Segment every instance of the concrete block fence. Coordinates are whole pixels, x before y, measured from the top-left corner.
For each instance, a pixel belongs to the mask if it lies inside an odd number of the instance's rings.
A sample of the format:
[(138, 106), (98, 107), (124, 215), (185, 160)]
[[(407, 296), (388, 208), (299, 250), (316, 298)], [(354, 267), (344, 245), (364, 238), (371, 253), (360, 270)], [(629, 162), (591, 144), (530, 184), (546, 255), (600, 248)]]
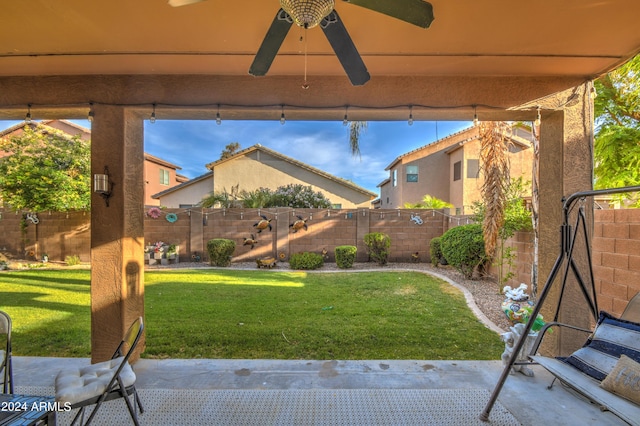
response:
[[(7, 253), (12, 256), (20, 259), (41, 260), (43, 255), (47, 255), (49, 259), (62, 261), (68, 256), (78, 255), (83, 262), (90, 262), (90, 212), (82, 211), (41, 213), (36, 215), (31, 215), (23, 221), (23, 214), (0, 208), (0, 253)], [(23, 232), (22, 222), (26, 225)]]
[[(385, 232), (391, 237), (390, 262), (404, 262), (415, 261), (414, 253), (421, 262), (430, 262), (429, 245), (432, 238), (442, 235), (451, 225), (451, 220), (440, 211), (427, 211), (351, 209), (295, 209), (287, 208), (265, 209), (192, 209), (161, 209), (159, 215), (145, 215), (145, 247), (160, 242), (179, 245), (181, 262), (198, 257), (204, 262), (208, 261), (206, 250), (207, 241), (216, 238), (226, 238), (237, 242), (233, 261), (254, 261), (259, 258), (271, 256), (287, 258), (294, 253), (307, 251), (320, 253), (326, 249), (328, 261), (334, 261), (334, 248), (340, 245), (353, 245), (358, 248), (357, 261), (368, 261), (363, 235), (372, 232)], [(68, 255), (78, 255), (82, 261), (90, 261), (90, 212), (44, 213), (37, 215), (37, 225), (29, 220), (23, 234), (21, 227), (22, 214), (0, 209), (0, 250), (18, 258), (40, 259), (46, 253), (51, 261), (63, 261)], [(263, 215), (270, 221), (271, 229), (258, 230), (254, 225), (261, 220)], [(307, 227), (294, 232), (291, 226), (301, 217)], [(253, 245), (244, 245), (245, 239), (254, 239), (258, 242)]]
[(622, 313), (626, 304), (636, 293), (640, 292), (640, 209), (627, 209), (623, 210), (596, 210), (592, 255), (596, 288), (599, 298), (599, 308), (618, 315)]
[[(640, 209), (617, 209), (613, 210), (594, 210), (594, 226), (592, 242), (592, 260), (594, 271), (594, 281), (598, 297), (599, 309), (605, 310), (615, 315), (620, 315), (631, 298), (640, 291)], [(533, 233), (518, 233), (508, 240), (506, 245), (512, 248), (517, 257), (517, 261), (513, 268), (515, 276), (506, 284), (514, 287), (523, 282), (530, 286), (530, 275), (533, 258)], [(538, 285), (542, 285), (547, 277), (540, 276)], [(495, 266), (490, 270), (495, 275)]]
[[(328, 261), (334, 261), (334, 248), (340, 245), (353, 245), (358, 248), (357, 261), (368, 261), (363, 239), (365, 234), (372, 232), (384, 232), (391, 237), (390, 262), (410, 262), (415, 260), (412, 254), (417, 253), (420, 262), (430, 262), (429, 245), (432, 238), (440, 236), (451, 227), (468, 223), (468, 218), (448, 217), (440, 211), (423, 210), (317, 209), (207, 209), (193, 208), (189, 209), (163, 209), (157, 219), (145, 215), (145, 246), (159, 241), (179, 245), (180, 261), (190, 261), (192, 256), (200, 256), (201, 261), (207, 262), (206, 242), (214, 238), (227, 238), (236, 241), (235, 261), (253, 261), (258, 258), (282, 255), (286, 260), (293, 253), (308, 251), (320, 253), (326, 249)], [(601, 308), (619, 315), (629, 299), (640, 290), (640, 209), (621, 210), (596, 210), (592, 254), (595, 279)], [(25, 230), (21, 230), (22, 215), (6, 209), (0, 209), (0, 250), (17, 258), (39, 259), (46, 253), (51, 261), (63, 261), (66, 256), (77, 255), (84, 262), (90, 261), (90, 212), (40, 213), (35, 220), (26, 220)], [(513, 270), (516, 276), (506, 284), (513, 286), (523, 282), (530, 285), (530, 274), (533, 254), (533, 238), (531, 233), (517, 233), (506, 244), (514, 249), (516, 260)], [(258, 233), (253, 225), (261, 219), (262, 214), (270, 220), (271, 228)], [(307, 228), (294, 233), (291, 226), (299, 216), (306, 221)], [(243, 244), (246, 239), (254, 239), (258, 242), (252, 246)], [(547, 277), (538, 277), (542, 283)]]

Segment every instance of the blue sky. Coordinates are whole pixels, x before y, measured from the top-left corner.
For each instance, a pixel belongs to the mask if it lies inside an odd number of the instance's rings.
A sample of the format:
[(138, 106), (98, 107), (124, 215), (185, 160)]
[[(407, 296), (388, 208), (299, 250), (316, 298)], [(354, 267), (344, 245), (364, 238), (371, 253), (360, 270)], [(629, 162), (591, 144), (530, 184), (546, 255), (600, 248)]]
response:
[[(283, 125), (278, 121), (224, 121), (218, 126), (215, 121), (188, 121), (158, 120), (154, 123), (145, 120), (145, 152), (180, 166), (180, 173), (190, 178), (195, 177), (207, 172), (205, 165), (218, 159), (225, 146), (232, 142), (237, 142), (245, 149), (257, 143), (339, 177), (349, 180), (375, 193), (380, 193), (376, 185), (387, 177), (389, 172), (384, 170), (396, 157), (412, 150), (470, 126), (472, 122), (455, 122), (451, 121), (427, 122), (415, 121), (410, 127), (406, 121), (386, 122), (369, 122), (366, 131), (362, 134), (360, 143), (361, 157), (352, 157), (349, 150), (348, 127), (341, 122), (324, 121), (320, 122), (296, 121), (289, 120)], [(5, 129), (17, 122), (0, 121), (0, 129)], [(72, 120), (78, 124), (88, 127), (90, 122), (84, 120)]]

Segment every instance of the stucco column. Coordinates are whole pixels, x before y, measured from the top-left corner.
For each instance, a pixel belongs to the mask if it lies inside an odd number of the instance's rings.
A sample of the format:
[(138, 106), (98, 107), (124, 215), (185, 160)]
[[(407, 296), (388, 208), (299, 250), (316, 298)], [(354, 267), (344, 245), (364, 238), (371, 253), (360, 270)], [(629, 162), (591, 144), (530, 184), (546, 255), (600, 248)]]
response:
[(203, 208), (192, 208), (190, 211), (190, 253), (184, 253), (188, 256), (186, 261), (189, 262), (196, 253), (200, 256), (202, 260), (206, 257), (204, 252), (206, 245), (204, 241)]
[[(92, 131), (91, 167), (92, 175), (104, 173), (106, 166), (113, 184), (112, 195), (108, 200), (108, 206), (102, 197), (92, 191), (91, 240), (91, 309), (92, 315), (91, 330), (92, 362), (98, 362), (110, 358), (127, 329), (136, 318), (144, 315), (144, 233), (143, 124), (142, 119), (126, 109), (121, 107), (96, 105)], [(143, 338), (138, 347), (139, 354), (145, 346)]]
[(290, 237), (288, 217), (289, 208), (275, 208), (274, 220), (271, 224), (275, 229), (275, 241), (273, 245), (276, 257), (280, 252), (285, 253), (287, 260), (291, 254), (289, 251), (289, 241)]
[[(563, 198), (579, 191), (592, 190), (593, 140), (593, 130), (592, 101), (585, 85), (574, 90), (558, 94), (550, 103), (556, 103), (556, 110), (542, 112), (542, 122), (540, 134), (539, 209), (540, 238), (539, 243), (539, 293), (547, 279), (560, 252), (560, 229), (563, 219)], [(559, 321), (589, 328), (591, 317), (588, 306), (578, 286), (577, 282), (570, 272), (559, 316)], [(565, 355), (581, 345), (586, 337), (582, 334), (563, 330), (546, 335), (542, 352)], [(546, 300), (542, 310), (545, 320), (551, 321), (560, 296), (563, 265)], [(574, 254), (574, 260), (584, 280), (589, 281), (587, 253), (582, 239), (578, 239), (576, 244), (577, 248)], [(587, 218), (587, 228), (590, 238), (593, 230), (593, 202), (589, 199), (584, 205)], [(575, 224), (575, 210), (571, 217), (570, 224)]]
[(356, 238), (355, 245), (357, 248), (357, 253), (356, 257), (358, 262), (366, 262), (369, 258), (367, 252), (367, 248), (364, 242), (364, 238), (366, 234), (370, 233), (370, 210), (366, 208), (358, 208), (354, 213), (356, 216)]

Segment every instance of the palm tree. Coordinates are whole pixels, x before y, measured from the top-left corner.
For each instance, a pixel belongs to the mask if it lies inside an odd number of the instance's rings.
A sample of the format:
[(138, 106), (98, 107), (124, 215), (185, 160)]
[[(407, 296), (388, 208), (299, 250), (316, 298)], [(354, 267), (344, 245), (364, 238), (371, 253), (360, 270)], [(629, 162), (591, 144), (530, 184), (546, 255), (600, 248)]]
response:
[(349, 121), (349, 139), (350, 149), (353, 157), (357, 156), (360, 157), (360, 151), (359, 144), (360, 136), (366, 129), (368, 125), (368, 121)]
[(485, 213), (482, 226), (485, 243), (485, 252), (490, 258), (494, 255), (500, 231), (504, 223), (504, 213), (506, 205), (506, 186), (509, 181), (509, 173), (507, 137), (511, 129), (505, 122), (483, 122), (480, 126), (480, 135), (481, 145), (480, 158), (485, 178), (482, 188), (482, 196), (485, 207)]
[(221, 153), (220, 159), (226, 159), (231, 157), (236, 154), (240, 150), (241, 146), (240, 146), (239, 142), (232, 142), (228, 144), (227, 144), (224, 149)]

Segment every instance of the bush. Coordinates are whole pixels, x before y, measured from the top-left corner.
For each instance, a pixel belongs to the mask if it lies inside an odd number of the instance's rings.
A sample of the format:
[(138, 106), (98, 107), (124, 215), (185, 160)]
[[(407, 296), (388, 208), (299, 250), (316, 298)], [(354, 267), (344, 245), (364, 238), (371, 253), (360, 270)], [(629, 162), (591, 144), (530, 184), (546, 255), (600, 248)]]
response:
[(264, 207), (281, 207), (304, 208), (329, 208), (333, 204), (319, 191), (314, 191), (311, 186), (305, 186), (301, 184), (288, 184), (288, 185), (278, 187), (271, 195), (270, 204)]
[(228, 239), (212, 239), (207, 242), (207, 249), (210, 261), (210, 265), (225, 267), (230, 265), (232, 255), (235, 250), (235, 242)]
[(391, 243), (390, 237), (386, 234), (382, 233), (369, 233), (364, 235), (364, 242), (367, 248), (367, 252), (370, 258), (382, 266), (386, 264), (389, 254), (389, 250)]
[(302, 270), (312, 270), (320, 268), (324, 265), (324, 260), (322, 255), (317, 253), (307, 252), (303, 252), (301, 253), (295, 253), (290, 256), (289, 263), (291, 269)]
[(458, 270), (467, 278), (472, 278), (474, 270), (488, 260), (485, 254), (483, 234), (481, 225), (477, 224), (470, 224), (456, 227), (449, 230), (440, 238), (440, 244), (442, 253), (447, 262)]
[(70, 255), (65, 257), (65, 262), (67, 265), (68, 266), (73, 266), (78, 265), (81, 263), (80, 258), (78, 255)]
[(436, 237), (431, 239), (430, 244), (430, 252), (431, 262), (433, 266), (438, 266), (438, 264), (446, 264), (446, 260), (444, 258), (441, 247), (441, 237)]
[(357, 247), (349, 245), (345, 245), (341, 246), (337, 246), (334, 251), (335, 255), (336, 263), (339, 268), (344, 269), (351, 268), (355, 260), (357, 251)]

